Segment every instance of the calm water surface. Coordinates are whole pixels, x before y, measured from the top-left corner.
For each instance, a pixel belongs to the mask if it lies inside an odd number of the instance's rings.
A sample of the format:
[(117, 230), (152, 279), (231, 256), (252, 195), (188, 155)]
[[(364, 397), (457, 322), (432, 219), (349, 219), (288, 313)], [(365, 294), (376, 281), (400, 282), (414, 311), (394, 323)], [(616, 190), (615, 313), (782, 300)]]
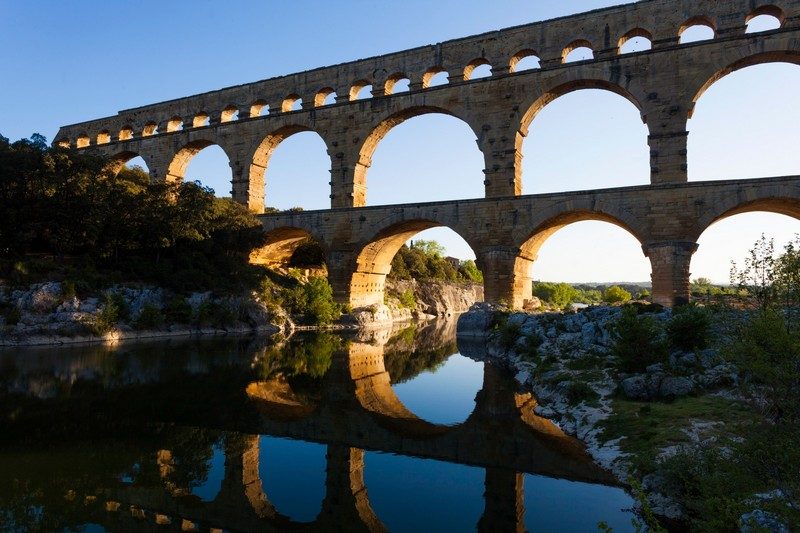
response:
[(325, 334), (301, 336), (279, 345), (263, 339), (172, 341), (109, 348), (97, 347), (0, 351), (0, 531), (112, 531), (169, 530), (282, 531), (300, 529), (315, 531), (597, 531), (598, 522), (605, 521), (616, 531), (631, 531), (631, 499), (607, 473), (593, 465), (579, 443), (533, 413), (535, 398), (518, 390), (513, 379), (503, 370), (482, 361), (480, 346), (456, 346), (453, 323), (433, 324), (346, 338)]

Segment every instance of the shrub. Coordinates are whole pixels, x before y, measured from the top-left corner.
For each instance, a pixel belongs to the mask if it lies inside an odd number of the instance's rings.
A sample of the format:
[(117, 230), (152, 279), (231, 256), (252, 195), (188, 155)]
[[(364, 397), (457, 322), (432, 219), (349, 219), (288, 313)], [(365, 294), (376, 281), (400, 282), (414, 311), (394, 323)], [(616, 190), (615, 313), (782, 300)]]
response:
[(521, 326), (517, 323), (510, 323), (506, 321), (498, 328), (499, 334), (499, 344), (506, 349), (508, 349), (512, 347), (520, 336)]
[(596, 403), (599, 399), (599, 394), (586, 383), (582, 381), (571, 381), (567, 387), (566, 394), (567, 399), (570, 405), (574, 406), (579, 404), (584, 401), (588, 404)]
[(6, 325), (13, 326), (17, 325), (21, 318), (21, 312), (16, 306), (12, 306), (5, 311), (3, 315)]
[(283, 297), (287, 310), (293, 315), (299, 317), (302, 322), (307, 324), (318, 325), (328, 324), (338, 319), (341, 314), (340, 308), (333, 300), (333, 290), (326, 278), (312, 277), (307, 283), (298, 285), (293, 288), (284, 291)]
[(709, 312), (704, 308), (692, 305), (686, 305), (676, 309), (671, 319), (667, 325), (667, 332), (670, 343), (675, 347), (685, 351), (706, 348), (710, 334), (711, 316)]
[(151, 330), (160, 328), (164, 323), (164, 316), (160, 308), (152, 304), (149, 303), (144, 305), (139, 315), (135, 320), (133, 324), (134, 328), (138, 330)]
[(189, 324), (192, 319), (193, 311), (191, 306), (183, 297), (175, 297), (168, 302), (164, 309), (163, 314), (167, 322), (181, 324)]
[(229, 304), (225, 303), (215, 302), (211, 300), (205, 300), (198, 308), (196, 319), (197, 324), (201, 326), (211, 326), (219, 328), (223, 328), (232, 325), (236, 320), (236, 314)]
[(611, 304), (618, 303), (623, 303), (628, 301), (632, 298), (631, 293), (619, 286), (615, 285), (609, 287), (604, 291), (603, 296), (603, 300), (607, 303)]
[(628, 372), (642, 371), (649, 365), (665, 361), (667, 354), (667, 347), (662, 328), (655, 318), (649, 315), (639, 315), (636, 308), (631, 306), (624, 308), (621, 316), (611, 329), (614, 341), (613, 352), (620, 360), (622, 370)]
[(123, 296), (119, 293), (109, 291), (104, 294), (100, 311), (94, 321), (94, 333), (101, 335), (106, 333), (116, 326), (119, 322), (128, 320), (130, 316), (130, 310)]
[(400, 303), (403, 307), (412, 309), (416, 308), (417, 304), (413, 291), (409, 289), (400, 294), (399, 299)]

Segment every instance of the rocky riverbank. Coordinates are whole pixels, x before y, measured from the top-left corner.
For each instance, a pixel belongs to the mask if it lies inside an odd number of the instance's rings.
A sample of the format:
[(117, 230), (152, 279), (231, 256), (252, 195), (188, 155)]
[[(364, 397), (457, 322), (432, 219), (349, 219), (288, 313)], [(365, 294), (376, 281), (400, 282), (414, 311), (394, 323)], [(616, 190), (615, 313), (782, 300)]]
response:
[[(718, 418), (724, 407), (734, 409), (743, 403), (737, 384), (740, 378), (736, 368), (723, 360), (719, 350), (730, 322), (742, 318), (734, 314), (718, 318), (713, 326), (715, 342), (706, 348), (686, 351), (672, 347), (662, 361), (636, 371), (623, 371), (615, 352), (615, 327), (623, 313), (620, 307), (592, 307), (576, 313), (509, 313), (481, 303), (460, 318), (457, 329), (460, 339), (472, 338), (466, 345), (481, 344), (479, 350), (512, 369), (522, 387), (533, 392), (539, 403), (535, 413), (552, 420), (568, 433), (582, 440), (596, 462), (613, 473), (623, 484), (630, 481), (643, 457), (651, 457), (654, 462), (674, 454), (687, 446), (713, 445), (725, 429), (725, 421)], [(642, 484), (653, 512), (668, 519), (682, 520), (686, 512), (673, 498), (656, 469), (643, 477)], [(655, 323), (665, 326), (672, 320), (673, 311), (652, 306), (640, 306), (640, 313), (648, 315)], [(652, 411), (676, 416), (663, 422), (673, 427), (648, 428), (634, 434), (638, 424), (651, 424), (644, 418)]]

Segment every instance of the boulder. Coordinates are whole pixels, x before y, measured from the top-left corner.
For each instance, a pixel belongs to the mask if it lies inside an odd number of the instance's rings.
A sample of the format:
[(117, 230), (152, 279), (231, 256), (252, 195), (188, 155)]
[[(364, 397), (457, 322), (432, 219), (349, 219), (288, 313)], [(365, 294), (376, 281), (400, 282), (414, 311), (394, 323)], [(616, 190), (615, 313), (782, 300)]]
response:
[(753, 533), (761, 531), (768, 531), (774, 533), (790, 533), (790, 529), (777, 518), (774, 514), (758, 509), (740, 516), (740, 533)]
[(627, 398), (635, 400), (646, 400), (650, 398), (649, 389), (646, 377), (643, 375), (635, 375), (624, 379), (621, 383), (621, 388), (624, 395)]
[(676, 376), (667, 376), (662, 379), (659, 388), (659, 396), (666, 398), (675, 398), (687, 396), (693, 392), (695, 385), (693, 381), (688, 377)]

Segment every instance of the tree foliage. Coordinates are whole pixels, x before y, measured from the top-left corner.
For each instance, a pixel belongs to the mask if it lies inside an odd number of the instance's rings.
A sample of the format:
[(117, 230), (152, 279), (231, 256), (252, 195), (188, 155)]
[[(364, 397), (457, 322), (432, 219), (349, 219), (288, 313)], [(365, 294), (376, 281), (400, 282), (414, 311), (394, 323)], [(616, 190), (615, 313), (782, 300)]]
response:
[(422, 281), (444, 281), (460, 283), (466, 282), (483, 283), (483, 276), (473, 260), (459, 261), (443, 257), (444, 247), (435, 241), (412, 241), (412, 246), (403, 245), (392, 260), (392, 267), (389, 277), (396, 279), (414, 279)]

